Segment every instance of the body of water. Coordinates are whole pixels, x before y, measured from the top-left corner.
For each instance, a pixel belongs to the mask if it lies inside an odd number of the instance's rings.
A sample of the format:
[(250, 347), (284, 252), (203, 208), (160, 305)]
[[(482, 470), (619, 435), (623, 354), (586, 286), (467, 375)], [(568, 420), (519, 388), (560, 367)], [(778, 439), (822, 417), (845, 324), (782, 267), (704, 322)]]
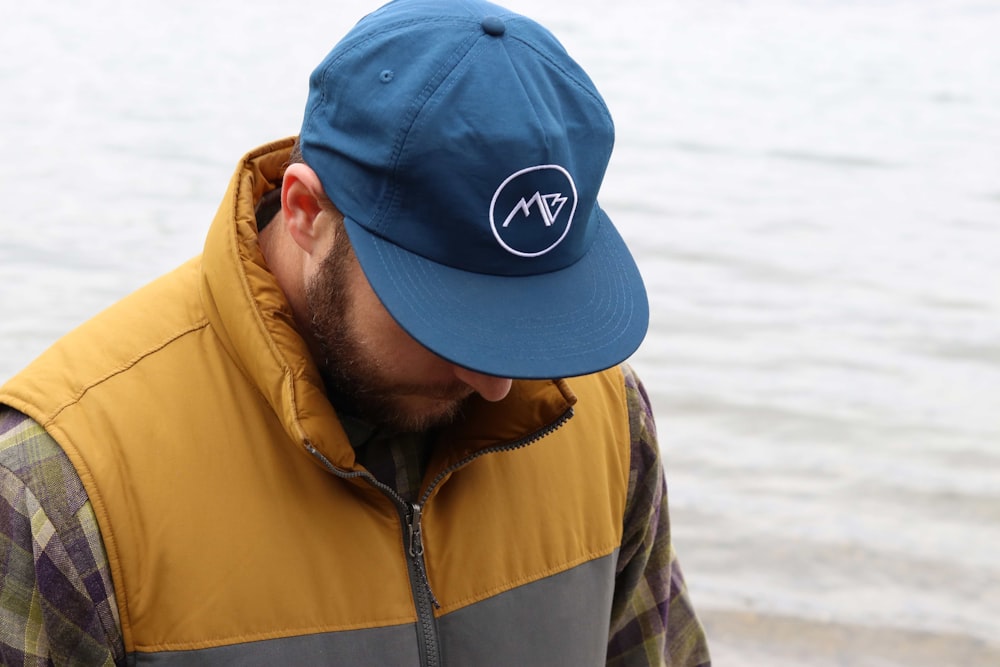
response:
[[(559, 0), (537, 7), (522, 0), (507, 3), (550, 26), (597, 81), (617, 121), (618, 143), (600, 200), (634, 249), (651, 291), (651, 334), (634, 361), (652, 396), (668, 467), (675, 541), (720, 666), (1000, 665), (1000, 4), (991, 1), (679, 0)], [(0, 202), (0, 379), (13, 374), (60, 335), (120, 297), (196, 253), (237, 159), (251, 147), (298, 131), (309, 71), (372, 3), (125, 2), (19, 3), (0, 25)]]

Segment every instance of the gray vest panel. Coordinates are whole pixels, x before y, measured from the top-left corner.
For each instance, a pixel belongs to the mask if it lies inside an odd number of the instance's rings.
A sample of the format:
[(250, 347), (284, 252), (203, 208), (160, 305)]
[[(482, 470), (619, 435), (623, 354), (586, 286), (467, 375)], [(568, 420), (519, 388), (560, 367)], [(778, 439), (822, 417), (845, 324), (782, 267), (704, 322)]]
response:
[(501, 667), (573, 667), (605, 664), (617, 557), (616, 553), (532, 583), (505, 592), (442, 617), (438, 620), (445, 665), (454, 666)]
[[(437, 621), (444, 666), (509, 667), (545, 667), (599, 665), (605, 664), (617, 556), (616, 552), (606, 557), (585, 563), (572, 569), (510, 590), (441, 617)], [(389, 665), (409, 666), (421, 664), (415, 624), (379, 628), (325, 633), (235, 644), (208, 649), (130, 654), (128, 663), (137, 667), (205, 667), (223, 665), (258, 667), (277, 665)]]
[(398, 626), (316, 634), (250, 642), (206, 649), (149, 653), (134, 653), (129, 656), (129, 664), (138, 667), (216, 667), (224, 665), (238, 665), (242, 667), (272, 667), (276, 665), (417, 665), (417, 638), (414, 624)]

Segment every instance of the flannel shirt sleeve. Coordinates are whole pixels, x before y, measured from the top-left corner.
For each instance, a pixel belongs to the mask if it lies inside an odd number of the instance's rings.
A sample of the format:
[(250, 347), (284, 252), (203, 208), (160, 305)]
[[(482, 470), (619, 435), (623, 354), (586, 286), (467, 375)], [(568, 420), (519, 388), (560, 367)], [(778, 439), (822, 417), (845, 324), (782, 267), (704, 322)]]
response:
[(623, 538), (619, 556), (612, 610), (607, 665), (635, 667), (645, 666), (707, 667), (711, 664), (705, 633), (691, 603), (678, 560), (671, 541), (665, 477), (650, 402), (640, 381), (629, 365), (623, 365), (630, 420), (631, 459)]
[(0, 406), (0, 601), (0, 665), (125, 665), (125, 658), (114, 591), (106, 555), (91, 504), (73, 466), (57, 443), (34, 421), (13, 410)]

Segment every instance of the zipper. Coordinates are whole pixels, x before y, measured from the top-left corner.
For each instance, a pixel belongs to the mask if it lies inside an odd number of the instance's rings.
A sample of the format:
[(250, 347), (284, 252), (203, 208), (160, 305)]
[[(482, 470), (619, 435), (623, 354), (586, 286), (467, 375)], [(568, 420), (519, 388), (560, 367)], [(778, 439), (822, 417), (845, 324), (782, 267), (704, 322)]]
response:
[(347, 480), (362, 478), (393, 501), (401, 520), (402, 535), (409, 579), (416, 609), (418, 630), (417, 635), (421, 667), (439, 667), (441, 663), (440, 653), (434, 608), (441, 608), (431, 591), (424, 561), (421, 528), (422, 508), (420, 504), (410, 504), (393, 488), (381, 482), (367, 471), (348, 471), (338, 468), (326, 457), (314, 447), (307, 439), (304, 446), (332, 475)]
[(488, 454), (513, 451), (522, 448), (546, 437), (564, 425), (573, 415), (573, 408), (570, 407), (553, 422), (538, 430), (520, 439), (478, 450), (451, 465), (436, 475), (418, 501), (418, 505), (424, 505), (437, 486), (449, 475), (478, 458)]
[(416, 503), (410, 506), (409, 537), (408, 554), (413, 561), (420, 566), (419, 571), (421, 582), (425, 587), (431, 604), (436, 610), (442, 608), (431, 589), (427, 575), (424, 558), (424, 548), (421, 529), (422, 506)]
[(409, 503), (393, 488), (381, 482), (367, 471), (347, 471), (336, 467), (331, 461), (315, 448), (309, 440), (305, 440), (305, 447), (332, 474), (342, 479), (363, 479), (386, 495), (395, 504), (401, 520), (409, 578), (417, 612), (418, 642), (422, 667), (440, 667), (441, 661), (439, 641), (434, 610), (442, 608), (432, 591), (426, 569), (422, 531), (423, 509), (435, 489), (450, 475), (479, 457), (489, 454), (517, 450), (544, 438), (564, 425), (574, 414), (571, 406), (552, 423), (520, 439), (482, 449), (472, 453), (441, 471), (434, 477), (416, 503)]
[(419, 651), (422, 667), (438, 667), (441, 663), (440, 649), (434, 608), (441, 608), (431, 590), (426, 570), (421, 529), (422, 508), (418, 503), (407, 507), (409, 511), (409, 520), (407, 524), (409, 535), (408, 556), (407, 560), (411, 587), (417, 611), (419, 630), (417, 634)]

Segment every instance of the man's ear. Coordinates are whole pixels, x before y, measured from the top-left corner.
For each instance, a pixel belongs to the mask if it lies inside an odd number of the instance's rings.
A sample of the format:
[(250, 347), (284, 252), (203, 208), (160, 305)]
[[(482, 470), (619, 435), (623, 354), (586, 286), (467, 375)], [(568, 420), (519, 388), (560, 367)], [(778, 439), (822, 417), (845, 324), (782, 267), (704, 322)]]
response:
[(329, 241), (330, 225), (321, 224), (320, 216), (323, 211), (321, 202), (325, 200), (325, 195), (319, 178), (311, 168), (302, 163), (295, 163), (288, 166), (283, 176), (281, 199), (283, 222), (289, 234), (294, 241), (306, 254), (313, 255), (318, 252), (324, 252)]

